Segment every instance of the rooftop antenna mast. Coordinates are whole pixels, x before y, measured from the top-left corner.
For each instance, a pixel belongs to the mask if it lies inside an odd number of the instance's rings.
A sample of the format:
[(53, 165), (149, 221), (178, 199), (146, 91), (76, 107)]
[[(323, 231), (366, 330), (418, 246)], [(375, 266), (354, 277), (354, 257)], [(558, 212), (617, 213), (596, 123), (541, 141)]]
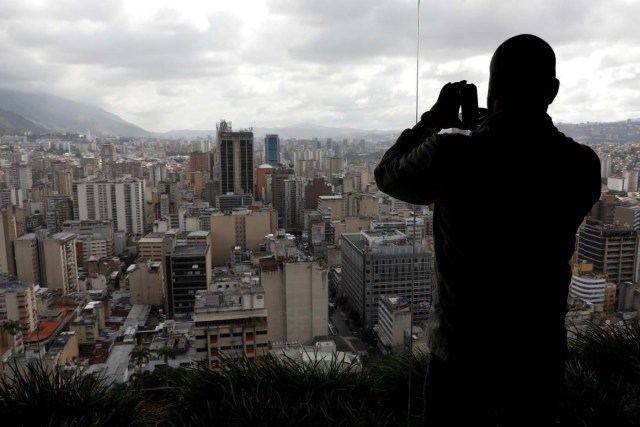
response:
[[(408, 385), (407, 420), (407, 427), (411, 426), (412, 383), (412, 374), (413, 368), (412, 364), (413, 358), (413, 325), (414, 307), (416, 306), (415, 295), (415, 279), (416, 259), (415, 255), (416, 251), (416, 217), (417, 212), (416, 205), (413, 203), (413, 220), (412, 243), (411, 281), (410, 325), (409, 338), (409, 362)], [(416, 80), (415, 103), (415, 120), (417, 124), (420, 118), (419, 113), (419, 67), (420, 45), (420, 0), (417, 1), (417, 29), (416, 52)]]

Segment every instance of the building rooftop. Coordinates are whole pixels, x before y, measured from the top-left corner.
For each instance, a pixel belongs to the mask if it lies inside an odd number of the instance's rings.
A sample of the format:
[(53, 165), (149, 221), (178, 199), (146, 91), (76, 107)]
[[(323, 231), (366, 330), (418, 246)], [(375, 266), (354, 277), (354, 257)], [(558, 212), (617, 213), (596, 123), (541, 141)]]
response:
[(208, 245), (204, 244), (198, 244), (196, 245), (186, 245), (176, 246), (172, 252), (172, 256), (205, 256), (207, 252)]

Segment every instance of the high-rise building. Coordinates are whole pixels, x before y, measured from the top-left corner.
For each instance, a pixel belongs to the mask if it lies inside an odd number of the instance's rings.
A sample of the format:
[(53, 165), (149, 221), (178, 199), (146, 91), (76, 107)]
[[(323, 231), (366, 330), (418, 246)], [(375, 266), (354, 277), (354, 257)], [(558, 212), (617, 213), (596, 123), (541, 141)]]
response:
[(6, 277), (0, 277), (0, 305), (3, 309), (0, 310), (0, 325), (6, 320), (10, 320), (19, 321), (21, 325), (23, 334), (26, 335), (36, 330), (38, 322), (34, 284), (30, 282), (11, 280)]
[(106, 177), (112, 177), (112, 164), (117, 160), (117, 154), (115, 145), (111, 142), (107, 142), (100, 145), (101, 167), (103, 172)]
[(267, 134), (264, 141), (265, 149), (265, 163), (266, 163), (274, 167), (277, 167), (279, 163), (280, 151), (280, 140), (278, 134)]
[(217, 126), (218, 145), (220, 152), (220, 176), (221, 194), (233, 193), (238, 194), (253, 194), (254, 190), (253, 132), (250, 130), (236, 132), (232, 131), (231, 122), (222, 121)]
[(313, 178), (312, 182), (305, 187), (305, 209), (310, 209), (314, 210), (318, 208), (318, 197), (332, 195), (332, 191), (331, 186), (326, 184), (324, 177)]
[(169, 318), (187, 318), (193, 314), (196, 293), (200, 290), (208, 290), (212, 279), (212, 274), (210, 248), (207, 244), (200, 244), (190, 245), (186, 245), (176, 246), (170, 256), (170, 282), (167, 287), (167, 298), (169, 314)]
[(595, 271), (606, 274), (607, 280), (617, 285), (627, 281), (634, 281), (634, 271), (636, 260), (637, 231), (632, 227), (616, 226), (587, 218), (585, 226), (579, 230), (577, 246), (577, 262), (586, 261), (593, 264)]
[(320, 262), (300, 260), (296, 258), (280, 261), (275, 257), (260, 260), (260, 282), (265, 290), (265, 300), (269, 321), (268, 339), (272, 342), (296, 341), (303, 343), (309, 342), (316, 337), (328, 335), (328, 269), (322, 266)]
[(32, 169), (30, 164), (26, 163), (14, 163), (7, 168), (5, 173), (5, 177), (8, 188), (13, 189), (30, 189), (33, 183), (32, 176)]
[(624, 207), (626, 206), (616, 206), (614, 210), (614, 224), (619, 225), (625, 227), (632, 227), (640, 232), (640, 206)]
[(357, 313), (365, 327), (371, 328), (380, 321), (378, 307), (380, 295), (393, 294), (405, 299), (412, 308), (414, 325), (427, 321), (431, 299), (431, 289), (432, 273), (431, 252), (426, 252), (420, 242), (412, 243), (406, 235), (396, 230), (390, 231), (378, 231), (368, 230), (356, 234), (342, 233), (342, 287), (349, 307)]
[(380, 295), (379, 300), (379, 306), (378, 323), (376, 327), (377, 335), (380, 341), (380, 347), (391, 353), (398, 348), (404, 348), (405, 342), (405, 331), (411, 330), (411, 315), (408, 300), (393, 295)]
[(268, 164), (262, 164), (257, 168), (256, 173), (256, 181), (255, 200), (266, 200), (267, 198), (266, 190), (267, 180), (267, 176), (272, 174), (275, 170), (275, 168)]
[(569, 296), (573, 298), (589, 304), (595, 307), (596, 311), (613, 311), (615, 304), (608, 303), (609, 298), (607, 298), (608, 294), (613, 296), (613, 302), (615, 303), (615, 283), (607, 282), (605, 273), (593, 271), (593, 263), (578, 263), (573, 266), (573, 272), (570, 287)]
[(284, 181), (284, 199), (283, 225), (285, 229), (297, 228), (299, 229), (303, 227), (304, 192), (304, 188), (306, 181), (304, 178), (292, 176)]
[(224, 265), (227, 261), (229, 257), (230, 249), (239, 246), (242, 250), (259, 251), (261, 245), (264, 241), (264, 236), (275, 233), (276, 229), (276, 214), (274, 210), (267, 209), (257, 212), (251, 212), (244, 210), (234, 211), (227, 215), (219, 213), (212, 215), (210, 220), (212, 248), (212, 261), (214, 266)]
[(271, 203), (277, 212), (278, 218), (279, 218), (278, 225), (280, 228), (283, 224), (283, 220), (285, 208), (285, 194), (284, 181), (295, 175), (293, 169), (285, 168), (281, 168), (274, 171), (270, 176), (271, 185), (270, 198), (267, 202)]
[(144, 233), (144, 180), (133, 178), (119, 178), (115, 180), (102, 180), (73, 183), (73, 202), (74, 220), (113, 220), (115, 231), (123, 231), (131, 235), (140, 235)]
[(165, 285), (164, 274), (161, 261), (155, 261), (143, 259), (139, 259), (136, 263), (131, 265), (127, 271), (127, 279), (129, 287), (131, 304), (148, 304), (159, 307), (164, 307), (165, 299)]
[(39, 286), (42, 282), (40, 268), (40, 261), (38, 241), (35, 233), (29, 233), (18, 238), (14, 241), (14, 245), (17, 276), (19, 280), (32, 283)]
[(318, 211), (326, 212), (330, 212), (331, 219), (341, 221), (344, 219), (346, 212), (346, 205), (345, 200), (342, 195), (332, 195), (328, 196), (318, 196)]
[(73, 233), (63, 233), (61, 232), (44, 239), (44, 260), (46, 280), (44, 285), (51, 290), (58, 290), (65, 294), (78, 291), (78, 272), (76, 250), (76, 235)]
[(13, 244), (13, 242), (18, 236), (16, 220), (13, 207), (4, 207), (0, 209), (0, 273), (8, 274), (14, 276), (16, 275), (15, 258)]
[(265, 290), (260, 286), (248, 283), (242, 283), (238, 280), (225, 282), (225, 288), (210, 292), (201, 292), (196, 295), (194, 310), (194, 326), (193, 333), (196, 338), (195, 345), (198, 358), (208, 360), (210, 368), (217, 368), (221, 356), (229, 358), (254, 358), (268, 354), (267, 327), (267, 311), (265, 307)]
[(79, 263), (80, 266), (84, 266), (84, 262), (90, 258), (101, 258), (114, 256), (114, 234), (112, 220), (72, 220), (63, 222), (63, 232), (76, 234), (78, 241), (82, 243), (82, 253), (80, 259), (84, 261)]
[(209, 160), (210, 162), (210, 157), (209, 153), (204, 152), (200, 151), (195, 151), (190, 153), (189, 158), (189, 172), (201, 172), (206, 175), (210, 174), (210, 167)]

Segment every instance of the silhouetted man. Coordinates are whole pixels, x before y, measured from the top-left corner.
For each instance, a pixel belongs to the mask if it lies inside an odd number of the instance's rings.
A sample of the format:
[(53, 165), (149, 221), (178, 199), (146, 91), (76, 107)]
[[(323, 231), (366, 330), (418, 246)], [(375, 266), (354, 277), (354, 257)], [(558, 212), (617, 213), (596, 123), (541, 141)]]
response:
[(535, 36), (524, 34), (508, 39), (498, 47), (491, 60), (486, 116), (470, 134), (438, 134), (442, 128), (466, 128), (458, 118), (463, 82), (445, 84), (437, 101), (414, 128), (405, 130), (383, 157), (375, 171), (376, 181), (380, 190), (398, 199), (415, 204), (434, 204), (434, 235), (436, 270), (429, 324), (430, 364), (426, 382), (426, 426), (452, 425), (495, 426), (552, 425), (557, 399), (562, 388), (566, 350), (565, 314), (571, 271), (569, 262), (574, 251), (576, 230), (600, 195), (600, 162), (594, 151), (559, 132), (546, 111), (558, 92), (559, 84), (555, 74), (555, 53), (545, 41)]

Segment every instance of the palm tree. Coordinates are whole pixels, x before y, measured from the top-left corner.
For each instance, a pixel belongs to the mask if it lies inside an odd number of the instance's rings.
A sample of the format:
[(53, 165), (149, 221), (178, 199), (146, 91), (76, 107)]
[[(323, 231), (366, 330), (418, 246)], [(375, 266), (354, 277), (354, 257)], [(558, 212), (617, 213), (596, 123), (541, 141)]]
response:
[(15, 335), (22, 329), (20, 321), (16, 320), (9, 320), (5, 320), (0, 326), (0, 330), (1, 329), (5, 331), (9, 334), (13, 341), (14, 350), (15, 352), (16, 340)]
[(176, 350), (173, 346), (169, 346), (165, 345), (165, 346), (158, 348), (156, 351), (157, 356), (163, 358), (165, 364), (166, 382), (168, 387), (168, 378), (169, 372), (168, 359), (170, 358), (175, 361), (176, 355)]
[(21, 331), (21, 325), (20, 321), (16, 320), (12, 320), (8, 319), (10, 320), (5, 320), (0, 327), (6, 331), (12, 336), (16, 334), (20, 329)]
[(142, 345), (136, 345), (129, 354), (129, 360), (137, 366), (139, 371), (141, 370), (142, 364), (146, 363), (150, 360), (151, 356), (150, 350), (146, 347)]

